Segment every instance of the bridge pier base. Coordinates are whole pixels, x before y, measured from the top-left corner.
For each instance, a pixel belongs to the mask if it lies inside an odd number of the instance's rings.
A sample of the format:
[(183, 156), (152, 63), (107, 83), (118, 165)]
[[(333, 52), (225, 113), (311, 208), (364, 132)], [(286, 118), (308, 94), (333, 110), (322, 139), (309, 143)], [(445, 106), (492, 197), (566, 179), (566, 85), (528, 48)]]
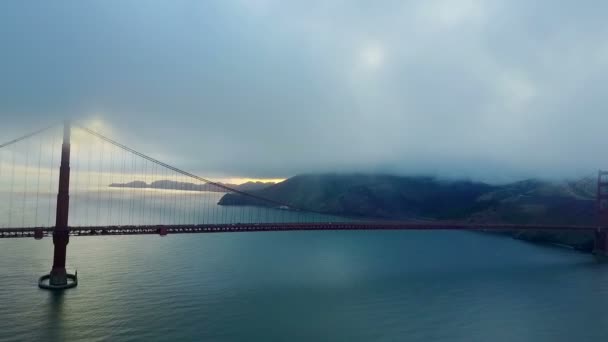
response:
[(50, 285), (56, 286), (60, 286), (67, 285), (68, 281), (67, 275), (67, 271), (64, 269), (61, 270), (53, 269), (49, 275), (50, 277), (50, 282), (49, 280)]
[(68, 284), (67, 272), (65, 268), (66, 254), (67, 250), (67, 246), (69, 242), (69, 232), (66, 230), (58, 230), (53, 233), (54, 252), (53, 265), (52, 269), (50, 273), (50, 285), (61, 286)]
[(608, 262), (608, 230), (602, 229), (598, 229), (595, 233), (594, 246), (593, 253), (598, 261)]
[(63, 290), (73, 288), (77, 286), (78, 284), (77, 274), (68, 274), (66, 271), (65, 277), (60, 277), (61, 281), (65, 280), (65, 284), (54, 284), (52, 278), (53, 280), (53, 275), (49, 274), (43, 276), (39, 278), (38, 284), (39, 288), (47, 290)]

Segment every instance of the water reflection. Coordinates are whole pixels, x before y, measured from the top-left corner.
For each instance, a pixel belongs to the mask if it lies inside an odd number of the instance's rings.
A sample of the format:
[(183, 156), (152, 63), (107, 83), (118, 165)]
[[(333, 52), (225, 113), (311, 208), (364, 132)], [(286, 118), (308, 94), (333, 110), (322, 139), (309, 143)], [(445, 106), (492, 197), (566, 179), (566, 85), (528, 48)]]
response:
[(47, 304), (43, 306), (46, 307), (46, 313), (48, 324), (42, 326), (47, 332), (43, 335), (48, 337), (48, 341), (65, 341), (65, 323), (64, 325), (65, 316), (64, 312), (65, 306), (65, 301), (66, 291), (48, 291)]

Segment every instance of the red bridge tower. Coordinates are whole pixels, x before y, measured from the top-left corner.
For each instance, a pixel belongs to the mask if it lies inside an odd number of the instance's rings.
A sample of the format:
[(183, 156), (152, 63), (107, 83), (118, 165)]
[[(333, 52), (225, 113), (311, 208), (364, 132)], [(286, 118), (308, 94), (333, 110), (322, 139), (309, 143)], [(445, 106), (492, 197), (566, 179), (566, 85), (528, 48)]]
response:
[(56, 218), (56, 224), (53, 233), (54, 255), (53, 262), (53, 266), (50, 274), (42, 276), (39, 280), (39, 287), (46, 289), (59, 290), (70, 288), (77, 286), (77, 279), (76, 275), (68, 274), (65, 267), (67, 246), (69, 242), (69, 228), (68, 224), (69, 206), (70, 161), (71, 128), (70, 121), (64, 122), (64, 131), (59, 179), (59, 186), (57, 199)]

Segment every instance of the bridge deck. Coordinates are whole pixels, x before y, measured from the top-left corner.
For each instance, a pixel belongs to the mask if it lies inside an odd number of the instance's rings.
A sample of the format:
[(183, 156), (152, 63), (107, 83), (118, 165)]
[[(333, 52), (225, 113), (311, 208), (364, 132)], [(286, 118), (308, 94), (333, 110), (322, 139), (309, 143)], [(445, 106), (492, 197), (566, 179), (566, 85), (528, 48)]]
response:
[[(594, 231), (603, 227), (595, 226), (549, 225), (484, 224), (446, 222), (346, 222), (342, 223), (262, 223), (240, 224), (215, 224), (193, 225), (162, 225), (140, 226), (110, 226), (70, 227), (70, 235), (75, 236), (137, 235), (158, 234), (212, 233), (283, 231), (318, 231), (341, 230), (467, 230), (486, 231), (529, 230), (557, 230), (580, 231)], [(53, 227), (31, 227), (29, 228), (0, 228), (0, 238), (17, 238), (34, 237), (36, 233), (48, 236), (52, 235)]]

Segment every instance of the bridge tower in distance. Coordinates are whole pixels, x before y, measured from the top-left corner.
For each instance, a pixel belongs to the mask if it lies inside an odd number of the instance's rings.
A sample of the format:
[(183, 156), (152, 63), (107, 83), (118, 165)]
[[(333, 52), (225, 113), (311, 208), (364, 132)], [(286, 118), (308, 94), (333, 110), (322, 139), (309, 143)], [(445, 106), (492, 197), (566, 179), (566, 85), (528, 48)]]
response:
[(608, 258), (608, 171), (604, 171), (600, 170), (598, 173), (597, 190), (597, 198), (596, 196), (598, 215), (598, 227), (595, 233), (594, 248), (593, 253), (598, 256), (604, 258)]
[(71, 137), (71, 125), (69, 121), (65, 121), (64, 125), (62, 151), (59, 178), (59, 185), (56, 210), (56, 224), (53, 233), (54, 255), (52, 268), (50, 274), (42, 276), (39, 280), (39, 287), (44, 289), (61, 290), (77, 286), (77, 279), (76, 275), (68, 274), (65, 267), (67, 246), (69, 242), (69, 228), (68, 224), (69, 208), (70, 161)]

